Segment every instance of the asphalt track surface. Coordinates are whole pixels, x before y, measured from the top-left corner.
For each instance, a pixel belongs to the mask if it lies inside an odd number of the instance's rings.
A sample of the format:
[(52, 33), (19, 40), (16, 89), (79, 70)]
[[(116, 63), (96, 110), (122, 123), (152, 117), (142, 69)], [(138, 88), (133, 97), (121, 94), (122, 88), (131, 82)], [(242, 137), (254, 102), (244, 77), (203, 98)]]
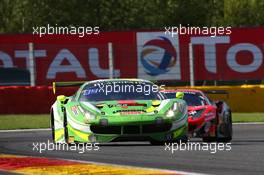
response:
[[(213, 154), (211, 150), (205, 151), (174, 151), (173, 155), (171, 151), (165, 150), (165, 146), (152, 146), (147, 142), (121, 142), (109, 143), (100, 145), (100, 149), (97, 151), (87, 151), (81, 154), (76, 151), (45, 151), (41, 153), (33, 149), (33, 143), (47, 143), (48, 140), (51, 140), (51, 134), (49, 130), (43, 131), (0, 132), (0, 153), (37, 156), (71, 159), (124, 165), (173, 170), (211, 174), (264, 174), (264, 124), (244, 124), (242, 125), (234, 125), (233, 129), (234, 131), (233, 140), (231, 144), (232, 149), (229, 151), (218, 151)], [(199, 142), (201, 139), (195, 139), (191, 141)]]

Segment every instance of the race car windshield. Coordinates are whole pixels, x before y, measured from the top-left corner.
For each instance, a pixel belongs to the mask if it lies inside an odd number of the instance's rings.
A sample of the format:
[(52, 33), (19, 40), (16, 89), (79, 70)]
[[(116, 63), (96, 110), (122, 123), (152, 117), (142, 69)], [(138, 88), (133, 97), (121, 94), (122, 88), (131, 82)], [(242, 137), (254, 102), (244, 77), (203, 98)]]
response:
[[(188, 93), (184, 92), (184, 95), (183, 100), (185, 100), (188, 106), (203, 106), (207, 104), (206, 99), (201, 95), (197, 93)], [(171, 92), (173, 93), (165, 93), (167, 98), (176, 98), (176, 92)]]
[(158, 89), (158, 86), (150, 83), (128, 82), (105, 82), (107, 83), (94, 84), (85, 86), (82, 91), (79, 100), (82, 101), (101, 101), (122, 100), (160, 100), (164, 99), (164, 95), (160, 93)]

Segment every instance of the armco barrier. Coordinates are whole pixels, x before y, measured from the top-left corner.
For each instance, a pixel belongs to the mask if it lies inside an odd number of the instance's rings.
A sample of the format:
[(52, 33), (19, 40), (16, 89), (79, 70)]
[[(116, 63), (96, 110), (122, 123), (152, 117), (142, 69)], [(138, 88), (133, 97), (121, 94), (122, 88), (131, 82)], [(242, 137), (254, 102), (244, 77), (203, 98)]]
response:
[(205, 86), (185, 87), (169, 87), (166, 89), (175, 89), (180, 88), (206, 90), (225, 90), (229, 93), (227, 95), (223, 94), (208, 94), (209, 97), (213, 100), (222, 100), (227, 102), (233, 112), (264, 112), (264, 85), (244, 85), (240, 86)]
[(70, 95), (74, 93), (77, 89), (72, 87), (70, 88), (60, 88), (57, 90), (57, 94), (55, 96), (52, 91), (52, 87), (44, 86), (31, 87), (29, 86), (7, 86), (5, 87), (0, 87), (0, 114), (36, 114), (49, 113), (51, 105), (55, 100), (57, 95), (62, 94), (66, 95)]
[[(0, 114), (34, 114), (49, 113), (50, 108), (52, 104), (55, 100), (57, 95), (61, 94), (68, 95), (73, 94), (76, 90), (76, 88), (59, 88), (55, 96), (52, 91), (52, 87), (44, 86), (30, 87), (8, 86), (6, 87), (0, 87)], [(263, 108), (264, 100), (264, 85), (245, 85), (241, 86), (197, 86), (193, 89), (208, 90), (225, 90), (229, 92), (229, 95), (217, 94), (209, 94), (210, 98), (214, 100), (223, 100), (227, 102), (230, 106), (233, 112), (264, 112), (264, 106)], [(168, 87), (168, 89), (187, 88), (192, 88), (190, 87)]]

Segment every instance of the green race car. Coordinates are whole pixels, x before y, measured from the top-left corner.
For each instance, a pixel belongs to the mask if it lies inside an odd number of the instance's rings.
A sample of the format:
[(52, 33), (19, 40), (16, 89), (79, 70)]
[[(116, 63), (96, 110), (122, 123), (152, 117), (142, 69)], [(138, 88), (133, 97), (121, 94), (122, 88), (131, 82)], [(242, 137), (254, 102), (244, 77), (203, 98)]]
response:
[(63, 95), (59, 95), (51, 108), (51, 120), (52, 136), (55, 143), (91, 142), (90, 143), (100, 142), (145, 140), (149, 141), (153, 144), (161, 144), (165, 142), (176, 141), (180, 140), (184, 141), (188, 140), (187, 106), (184, 100), (178, 99), (166, 99), (160, 91), (161, 88), (149, 81), (138, 79), (105, 79), (86, 82), (63, 82), (53, 83), (53, 88), (68, 86), (81, 86), (74, 95), (67, 97)]

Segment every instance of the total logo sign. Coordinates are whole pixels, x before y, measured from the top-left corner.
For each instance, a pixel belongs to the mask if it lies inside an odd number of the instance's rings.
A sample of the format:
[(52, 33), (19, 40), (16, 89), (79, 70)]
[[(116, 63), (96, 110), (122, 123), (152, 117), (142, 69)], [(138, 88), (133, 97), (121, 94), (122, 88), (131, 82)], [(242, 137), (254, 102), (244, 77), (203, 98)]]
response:
[(137, 42), (138, 74), (137, 72), (139, 78), (155, 80), (177, 80), (181, 79), (180, 61), (179, 56), (179, 40), (178, 36), (174, 36), (173, 38), (169, 36), (164, 34), (164, 32), (137, 32)]

